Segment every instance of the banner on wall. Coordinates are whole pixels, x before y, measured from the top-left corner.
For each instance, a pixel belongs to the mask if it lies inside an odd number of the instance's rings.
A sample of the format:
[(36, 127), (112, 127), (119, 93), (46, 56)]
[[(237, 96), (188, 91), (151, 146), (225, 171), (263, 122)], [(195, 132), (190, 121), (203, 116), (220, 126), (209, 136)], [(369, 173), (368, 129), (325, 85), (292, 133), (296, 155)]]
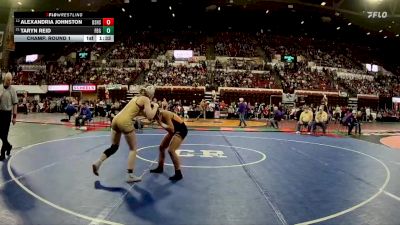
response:
[(89, 92), (94, 92), (98, 89), (96, 89), (96, 85), (94, 84), (77, 84), (72, 86), (72, 91), (76, 91)]
[(202, 61), (206, 61), (206, 57), (204, 56), (194, 56), (190, 58), (189, 61), (190, 62), (192, 62), (197, 63)]
[(400, 97), (392, 97), (392, 102), (395, 103), (400, 103)]
[(294, 94), (287, 93), (283, 93), (282, 96), (282, 102), (283, 104), (294, 103), (296, 100), (296, 95)]
[(49, 85), (48, 87), (48, 91), (51, 92), (60, 92), (69, 91), (69, 85)]
[(21, 94), (26, 92), (30, 94), (46, 94), (47, 92), (45, 87), (44, 86), (34, 85), (13, 85), (13, 86), (16, 91), (16, 92)]
[(106, 89), (109, 90), (121, 90), (122, 89), (122, 85), (118, 84), (110, 84), (106, 86)]
[(379, 99), (379, 96), (377, 95), (361, 94), (357, 94), (357, 98), (361, 99), (359, 98), (366, 99)]
[(46, 71), (46, 65), (42, 65), (26, 64), (22, 64), (24, 65), (19, 65), (19, 66), (22, 71)]

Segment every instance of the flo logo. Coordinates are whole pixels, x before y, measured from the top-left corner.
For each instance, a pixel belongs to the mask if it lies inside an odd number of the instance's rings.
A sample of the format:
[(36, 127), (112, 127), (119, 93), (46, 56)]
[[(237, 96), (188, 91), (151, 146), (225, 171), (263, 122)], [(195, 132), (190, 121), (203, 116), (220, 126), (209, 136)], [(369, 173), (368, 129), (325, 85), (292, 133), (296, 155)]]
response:
[(388, 13), (386, 11), (382, 12), (374, 11), (368, 11), (367, 14), (368, 14), (368, 18), (386, 18), (388, 17)]

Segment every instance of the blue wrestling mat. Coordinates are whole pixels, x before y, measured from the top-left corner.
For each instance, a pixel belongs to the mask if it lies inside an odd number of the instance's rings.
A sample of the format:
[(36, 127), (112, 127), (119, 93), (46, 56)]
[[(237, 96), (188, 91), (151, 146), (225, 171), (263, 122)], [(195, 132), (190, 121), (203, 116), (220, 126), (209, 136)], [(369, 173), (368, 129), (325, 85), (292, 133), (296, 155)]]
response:
[(158, 130), (148, 130), (137, 136), (139, 150), (135, 174), (144, 176), (142, 182), (131, 184), (125, 183), (128, 147), (123, 137), (120, 149), (101, 166), (99, 177), (92, 175), (91, 165), (110, 144), (110, 132), (95, 132), (83, 134), (76, 137), (45, 142), (21, 149), (2, 165), (1, 200), (1, 224), (128, 224), (137, 225), (162, 224), (196, 225), (227, 224), (243, 225), (252, 224), (374, 224), (400, 224), (400, 152), (375, 144), (348, 138), (320, 137), (282, 133), (263, 133), (191, 131), (179, 150), (184, 178), (176, 183), (167, 180), (174, 172), (168, 155), (164, 174), (150, 174), (148, 169), (156, 167), (158, 155), (158, 146), (165, 134)]

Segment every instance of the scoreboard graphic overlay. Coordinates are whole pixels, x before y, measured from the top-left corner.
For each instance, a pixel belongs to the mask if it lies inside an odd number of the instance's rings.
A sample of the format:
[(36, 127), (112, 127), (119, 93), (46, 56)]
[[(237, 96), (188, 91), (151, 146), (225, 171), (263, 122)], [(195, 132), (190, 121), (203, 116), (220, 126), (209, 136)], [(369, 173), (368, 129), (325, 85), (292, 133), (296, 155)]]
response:
[(106, 17), (102, 17), (95, 13), (89, 12), (14, 12), (14, 42), (114, 42), (114, 18)]

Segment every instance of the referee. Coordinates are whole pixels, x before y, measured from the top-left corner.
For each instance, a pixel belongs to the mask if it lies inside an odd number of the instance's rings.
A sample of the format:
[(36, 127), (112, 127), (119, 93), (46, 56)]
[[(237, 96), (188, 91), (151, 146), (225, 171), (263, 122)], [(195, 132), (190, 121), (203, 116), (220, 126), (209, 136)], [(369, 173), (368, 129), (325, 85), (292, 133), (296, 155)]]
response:
[(3, 85), (0, 85), (0, 137), (2, 142), (2, 146), (1, 151), (0, 160), (5, 160), (5, 155), (9, 156), (12, 146), (8, 141), (8, 134), (11, 120), (14, 126), (16, 122), (17, 110), (17, 104), (18, 102), (16, 90), (11, 86), (12, 78), (11, 73), (7, 73), (4, 77), (3, 81)]

